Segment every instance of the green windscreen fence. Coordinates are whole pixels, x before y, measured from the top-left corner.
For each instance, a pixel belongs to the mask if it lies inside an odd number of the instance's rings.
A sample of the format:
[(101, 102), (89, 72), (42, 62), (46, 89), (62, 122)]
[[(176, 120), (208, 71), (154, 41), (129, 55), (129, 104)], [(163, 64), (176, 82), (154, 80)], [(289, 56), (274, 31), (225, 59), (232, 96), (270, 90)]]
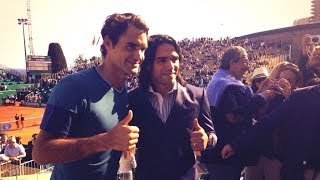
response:
[(16, 90), (9, 90), (5, 91), (0, 91), (0, 105), (2, 105), (3, 101), (1, 100), (8, 97), (8, 95), (13, 94), (16, 96), (17, 92), (16, 94)]

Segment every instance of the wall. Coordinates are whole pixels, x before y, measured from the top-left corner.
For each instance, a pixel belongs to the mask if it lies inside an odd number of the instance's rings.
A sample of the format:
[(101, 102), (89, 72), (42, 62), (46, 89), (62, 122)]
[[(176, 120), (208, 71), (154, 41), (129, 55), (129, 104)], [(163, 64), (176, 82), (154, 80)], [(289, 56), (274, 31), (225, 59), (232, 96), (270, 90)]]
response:
[(320, 23), (313, 23), (315, 24), (310, 24), (294, 26), (266, 31), (250, 34), (238, 37), (235, 38), (240, 40), (248, 38), (248, 39), (253, 40), (259, 40), (278, 43), (283, 42), (283, 44), (286, 44), (291, 45), (292, 50), (292, 54), (291, 59), (292, 57), (293, 62), (297, 62), (299, 58), (301, 50), (301, 42), (304, 35), (308, 33), (308, 34), (315, 35), (320, 35)]

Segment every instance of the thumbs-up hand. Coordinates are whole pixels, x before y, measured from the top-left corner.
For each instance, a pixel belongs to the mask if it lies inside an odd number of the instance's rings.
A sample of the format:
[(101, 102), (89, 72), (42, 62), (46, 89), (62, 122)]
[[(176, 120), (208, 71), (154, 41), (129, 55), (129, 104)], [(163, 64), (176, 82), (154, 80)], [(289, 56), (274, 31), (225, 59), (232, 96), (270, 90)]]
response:
[(132, 110), (129, 110), (127, 116), (118, 123), (118, 125), (128, 125), (131, 121), (133, 117), (133, 113)]
[(108, 148), (106, 149), (112, 149), (120, 151), (129, 151), (136, 148), (136, 145), (138, 141), (139, 135), (139, 128), (135, 126), (130, 126), (128, 125), (132, 119), (133, 118), (133, 114), (132, 110), (129, 110), (127, 116), (118, 123), (113, 129), (106, 133), (106, 137), (105, 142)]
[(200, 125), (197, 118), (196, 117), (193, 121), (194, 126), (194, 130), (191, 132), (190, 137), (191, 146), (194, 152), (195, 151), (201, 151), (205, 149), (207, 145), (208, 141), (208, 136), (204, 130)]

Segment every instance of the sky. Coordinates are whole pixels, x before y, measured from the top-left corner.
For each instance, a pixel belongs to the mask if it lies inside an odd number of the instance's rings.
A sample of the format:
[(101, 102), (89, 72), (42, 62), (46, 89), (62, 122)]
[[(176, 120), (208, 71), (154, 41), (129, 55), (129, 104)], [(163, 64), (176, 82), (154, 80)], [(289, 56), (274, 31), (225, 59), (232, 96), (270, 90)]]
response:
[[(310, 16), (311, 4), (311, 0), (157, 0), (159, 1), (151, 0), (30, 0), (31, 10), (32, 36), (35, 55), (47, 56), (49, 43), (55, 42), (61, 45), (69, 67), (80, 54), (89, 59), (93, 56), (100, 56), (99, 45), (92, 45), (92, 41), (94, 37), (99, 38), (101, 29), (106, 16), (117, 12), (122, 13), (127, 12), (131, 12), (142, 16), (150, 27), (149, 34), (167, 34), (178, 40), (186, 38), (201, 37), (211, 37), (215, 39), (228, 36), (233, 37), (274, 29), (292, 26), (294, 20)], [(0, 64), (10, 68), (25, 68), (23, 36), (23, 30), (21, 25), (18, 25), (17, 18), (27, 18), (27, 0), (0, 0)], [(25, 31), (27, 54), (29, 54), (28, 29), (25, 25)]]

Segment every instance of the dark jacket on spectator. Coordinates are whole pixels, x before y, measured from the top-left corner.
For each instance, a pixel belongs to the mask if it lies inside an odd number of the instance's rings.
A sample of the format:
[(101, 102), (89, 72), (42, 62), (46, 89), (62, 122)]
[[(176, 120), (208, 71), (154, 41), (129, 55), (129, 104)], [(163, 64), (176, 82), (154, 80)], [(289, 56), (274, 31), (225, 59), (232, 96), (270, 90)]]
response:
[[(241, 166), (254, 164), (257, 160), (258, 154), (256, 150), (251, 153), (249, 153), (245, 156), (235, 156), (227, 160), (222, 160), (220, 153), (222, 149), (226, 144), (230, 143), (238, 136), (246, 133), (248, 129), (252, 126), (253, 121), (252, 116), (257, 112), (259, 108), (265, 105), (265, 100), (259, 95), (252, 95), (252, 92), (249, 86), (235, 86), (231, 85), (226, 88), (217, 107), (211, 106), (211, 110), (213, 121), (218, 138), (218, 142), (215, 148), (204, 151), (202, 157), (202, 162), (213, 163), (224, 163)], [(227, 116), (226, 118), (227, 113), (233, 113), (241, 118), (241, 122), (236, 123), (232, 123), (228, 121)]]
[(249, 132), (246, 136), (241, 136), (231, 143), (232, 148), (234, 149), (236, 153), (243, 153), (271, 134), (273, 130), (286, 120), (288, 120), (286, 126), (287, 131), (286, 131), (288, 139), (286, 147), (284, 148), (285, 152), (282, 157), (283, 161), (281, 172), (282, 179), (287, 180), (299, 180), (304, 179), (303, 161), (307, 161), (314, 168), (320, 169), (320, 145), (318, 137), (320, 137), (320, 113), (319, 109), (320, 105), (320, 85), (302, 88), (294, 92), (289, 97), (283, 104), (279, 106), (273, 111), (263, 118), (259, 120)]
[(301, 55), (299, 60), (298, 62), (298, 66), (303, 76), (304, 85), (308, 85), (307, 84), (311, 79), (316, 78), (320, 78), (320, 72), (315, 69), (312, 68), (308, 66), (308, 62), (309, 58), (307, 55)]

